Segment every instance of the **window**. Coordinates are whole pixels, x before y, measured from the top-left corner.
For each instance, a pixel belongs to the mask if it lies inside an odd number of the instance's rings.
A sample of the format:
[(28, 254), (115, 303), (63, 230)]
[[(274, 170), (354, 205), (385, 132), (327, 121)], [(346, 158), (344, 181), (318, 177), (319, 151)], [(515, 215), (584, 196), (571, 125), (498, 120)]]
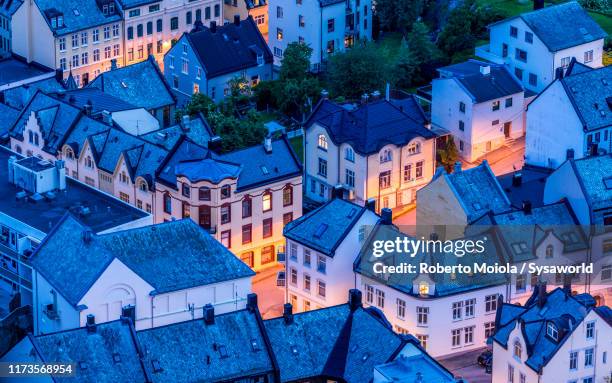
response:
[(500, 109), (500, 101), (498, 100), (492, 102), (492, 111), (496, 111)]
[(288, 185), (283, 189), (283, 206), (291, 206), (293, 203), (293, 190), (292, 186)]
[(526, 31), (525, 32), (525, 42), (530, 43), (530, 44), (533, 43), (533, 33)]
[(520, 61), (525, 62), (527, 62), (527, 52), (518, 48), (516, 48), (515, 51), (515, 58)]
[(513, 99), (511, 96), (510, 98), (506, 98), (505, 101), (505, 107), (507, 108), (512, 107), (513, 103)]
[(465, 318), (470, 318), (474, 317), (475, 313), (475, 308), (476, 300), (474, 297), (473, 299), (469, 299), (465, 301), (465, 306), (464, 304), (465, 310)]
[(530, 73), (529, 76), (529, 84), (532, 86), (537, 86), (537, 75), (532, 73)]
[(206, 7), (205, 10), (205, 19), (208, 20), (211, 18), (211, 11), (210, 7)]
[(283, 34), (283, 29), (279, 28), (278, 27), (276, 33), (277, 39), (278, 41), (282, 41), (283, 39), (284, 32)]
[(215, 4), (214, 9), (214, 17), (220, 17), (220, 6), (219, 4)]
[(266, 212), (272, 210), (272, 196), (271, 192), (267, 191), (262, 195), (262, 208), (263, 212)]
[(130, 202), (130, 198), (128, 194), (121, 192), (119, 194), (120, 199), (124, 202), (128, 203)]
[(232, 231), (229, 230), (221, 232), (221, 241), (220, 239), (221, 244), (228, 248), (231, 248), (231, 232)]
[(418, 142), (413, 142), (408, 145), (407, 150), (408, 154), (411, 155), (417, 154), (421, 152), (421, 144)]
[(555, 324), (551, 322), (548, 322), (547, 325), (546, 334), (551, 338), (556, 341), (558, 340), (558, 330)]
[(510, 28), (510, 36), (516, 38), (518, 35), (518, 29), (516, 27), (512, 26)]
[(182, 66), (181, 69), (183, 74), (188, 74), (189, 72), (189, 64), (188, 60), (184, 59), (181, 59)]
[(292, 221), (293, 221), (293, 213), (291, 212), (287, 213), (284, 213), (283, 216), (283, 227)]
[(386, 172), (381, 172), (379, 175), (379, 185), (380, 189), (385, 189), (390, 187), (391, 185), (391, 171), (384, 171)]
[(60, 38), (58, 40), (59, 49), (61, 52), (66, 50), (66, 41), (64, 37)]
[(230, 198), (231, 194), (231, 186), (229, 185), (225, 185), (221, 187), (220, 192), (221, 199), (225, 199)]
[(368, 304), (372, 304), (373, 303), (374, 289), (371, 285), (365, 285), (366, 297), (366, 301)]
[(79, 38), (78, 34), (73, 34), (71, 38), (72, 44), (72, 48), (78, 48), (79, 44)]
[[(110, 59), (111, 57), (111, 48), (110, 46), (106, 46), (104, 49), (104, 58), (106, 59)], [(132, 58), (133, 56), (133, 51), (132, 53)]]
[(251, 243), (252, 239), (252, 224), (242, 225), (242, 244), (246, 244)]
[(584, 365), (584, 367), (593, 367), (593, 363), (594, 349), (592, 348), (590, 348), (585, 350)]
[(406, 303), (404, 300), (397, 298), (397, 317), (401, 319), (403, 319), (405, 318), (406, 308)]
[(231, 222), (231, 205), (229, 204), (224, 204), (220, 206), (221, 224), (225, 224)]
[(388, 162), (392, 160), (392, 153), (390, 149), (386, 149), (384, 150), (383, 150), (379, 157), (380, 163), (383, 163)]
[(133, 38), (133, 27), (131, 26), (127, 28), (127, 40), (132, 40)]
[(297, 269), (293, 268), (291, 268), (290, 271), (290, 284), (297, 286), (298, 274), (298, 273)]
[(355, 185), (355, 175), (354, 171), (347, 169), (345, 169), (345, 183), (350, 187), (354, 187)]
[(103, 29), (103, 36), (105, 40), (109, 40), (110, 38), (110, 26), (105, 26)]
[(474, 326), (472, 326), (464, 328), (464, 344), (466, 345), (470, 345), (474, 343)]
[(464, 121), (460, 120), (458, 122), (458, 126), (460, 131), (465, 131), (465, 125)]
[(464, 102), (460, 102), (459, 104), (459, 108), (460, 112), (465, 113), (466, 109), (466, 106)]
[(384, 308), (385, 300), (385, 292), (381, 290), (377, 289), (376, 290), (376, 306), (377, 306), (382, 309)]
[(274, 47), (274, 56), (277, 57), (282, 58), (283, 56), (283, 50), (277, 47)]
[(461, 329), (454, 329), (450, 331), (452, 332), (451, 333), (452, 347), (457, 347), (461, 346)]
[(318, 148), (325, 150), (329, 149), (328, 148), (328, 144), (326, 136), (322, 134), (321, 133), (318, 137)]
[(172, 17), (170, 20), (170, 26), (171, 30), (177, 30), (179, 27), (179, 21), (178, 17)]
[(304, 249), (303, 258), (303, 262), (304, 266), (309, 267), (310, 267), (311, 263), (311, 254), (310, 250), (306, 249)]
[(171, 214), (172, 210), (171, 205), (172, 205), (171, 196), (167, 193), (165, 193), (163, 198), (164, 206), (164, 212), (168, 214)]
[(484, 324), (485, 336), (485, 338), (489, 338), (490, 337), (494, 334), (495, 330), (495, 322), (488, 322)]
[(79, 55), (73, 55), (72, 60), (72, 67), (74, 68), (79, 66)]
[(210, 188), (206, 187), (200, 187), (198, 190), (198, 199), (201, 201), (210, 201), (211, 197), (211, 193)]
[(593, 50), (589, 50), (584, 53), (584, 63), (589, 63), (593, 61)]
[(298, 15), (298, 26), (300, 27), (304, 27), (305, 25), (305, 19), (303, 15)]
[(453, 320), (461, 320), (462, 316), (463, 308), (463, 301), (458, 301), (460, 302), (454, 302), (452, 305), (452, 314)]
[(112, 33), (113, 37), (118, 37), (119, 35), (119, 26), (118, 24), (114, 24), (112, 27)]
[(601, 279), (602, 281), (606, 281), (612, 279), (612, 265), (603, 265), (601, 269)]
[(427, 326), (428, 324), (428, 320), (429, 308), (427, 307), (418, 307), (416, 308), (417, 316), (417, 325), (422, 326)]
[(404, 166), (403, 179), (404, 182), (408, 182), (411, 181), (411, 175), (412, 165), (410, 164)]
[(274, 247), (275, 246), (271, 245), (270, 246), (266, 246), (262, 248), (261, 255), (261, 265), (273, 262), (275, 260), (274, 251)]
[(420, 343), (422, 348), (426, 350), (427, 349), (428, 335), (416, 334), (416, 338), (418, 339)]
[(523, 79), (523, 70), (519, 68), (515, 68), (515, 74), (518, 79), (521, 80)]
[(335, 49), (335, 45), (334, 40), (329, 40), (327, 43), (326, 53), (327, 52), (329, 54), (333, 53)]
[(282, 19), (283, 17), (283, 8), (279, 6), (277, 6), (276, 9), (276, 16), (278, 19)]
[(520, 360), (522, 356), (522, 346), (519, 340), (518, 339), (514, 341), (513, 353), (514, 357), (519, 359)]
[(571, 370), (575, 370), (577, 369), (578, 359), (578, 352), (576, 351), (572, 351), (571, 353), (570, 351), (569, 368)]
[(311, 279), (310, 275), (306, 274), (304, 274), (303, 277), (303, 286), (304, 290), (309, 292), (311, 289)]
[(190, 11), (189, 10), (186, 14), (186, 24), (188, 25), (192, 24), (192, 12)]
[(318, 174), (323, 177), (327, 177), (327, 160), (320, 158), (318, 160)]
[(564, 69), (569, 67), (571, 60), (571, 58), (569, 57), (563, 57), (565, 58), (561, 58), (561, 67), (565, 68)]
[(514, 373), (515, 371), (514, 366), (510, 365), (508, 365), (508, 383), (514, 383)]
[(335, 19), (333, 18), (329, 19), (328, 18), (327, 25), (327, 29), (328, 33), (334, 32), (335, 28)]
[(345, 158), (347, 161), (354, 162), (355, 160), (355, 154), (352, 148), (348, 147), (346, 148), (345, 149)]
[(326, 260), (325, 256), (321, 255), (318, 255), (317, 258), (317, 271), (323, 274), (327, 273), (326, 272)]
[(515, 287), (516, 291), (524, 291), (526, 288), (526, 275), (524, 274), (519, 274), (516, 276)]
[(326, 283), (320, 280), (318, 280), (318, 295), (323, 298), (327, 297), (326, 296)]
[(416, 167), (415, 174), (416, 178), (419, 179), (423, 177), (423, 161), (419, 161), (416, 163)]
[[(252, 213), (252, 201), (250, 197), (249, 196), (245, 196), (241, 203), (242, 213), (242, 218), (246, 218), (251, 217)], [(210, 199), (210, 193), (208, 198)]]
[(489, 295), (485, 297), (485, 310), (487, 313), (494, 312), (497, 310), (497, 302), (498, 296), (499, 295), (495, 294), (493, 295)]
[(272, 236), (273, 234), (273, 225), (272, 218), (268, 218), (264, 219), (262, 224), (263, 228), (263, 233), (262, 237), (264, 238), (268, 238)]

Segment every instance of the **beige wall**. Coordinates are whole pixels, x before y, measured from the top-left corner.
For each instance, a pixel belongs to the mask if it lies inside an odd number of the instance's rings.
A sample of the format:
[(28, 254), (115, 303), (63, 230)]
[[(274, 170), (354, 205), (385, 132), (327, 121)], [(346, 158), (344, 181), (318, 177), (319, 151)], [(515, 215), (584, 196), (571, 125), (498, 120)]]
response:
[[(417, 192), (417, 197), (416, 222), (418, 226), (419, 235), (428, 238), (435, 226), (442, 226), (446, 225), (446, 232), (447, 238), (453, 238), (461, 236), (463, 228), (467, 225), (467, 217), (459, 201), (450, 187), (445, 177), (441, 176)], [(442, 237), (441, 233), (437, 232)]]

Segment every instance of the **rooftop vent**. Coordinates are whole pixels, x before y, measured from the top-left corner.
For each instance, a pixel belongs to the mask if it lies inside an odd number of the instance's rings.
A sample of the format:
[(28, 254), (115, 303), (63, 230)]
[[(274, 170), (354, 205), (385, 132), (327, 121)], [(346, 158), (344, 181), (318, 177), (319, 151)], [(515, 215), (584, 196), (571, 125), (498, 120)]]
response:
[[(53, 165), (51, 162), (33, 157), (25, 158), (18, 160), (13, 155), (8, 162), (8, 181), (27, 192), (35, 194), (42, 194), (55, 190), (64, 190), (66, 187), (66, 176), (64, 168), (64, 162), (58, 159)], [(44, 198), (40, 195), (40, 200)]]
[(289, 325), (293, 323), (293, 311), (292, 304), (290, 303), (285, 303), (283, 307), (283, 316), (285, 324)]
[(89, 314), (87, 315), (86, 324), (87, 332), (90, 333), (94, 333), (96, 332), (96, 328), (95, 317), (93, 314)]
[(210, 325), (214, 324), (214, 307), (209, 303), (203, 307), (203, 313), (204, 321), (206, 325)]
[(487, 65), (488, 66), (480, 66), (480, 73), (483, 75), (489, 75), (491, 70), (491, 67)]

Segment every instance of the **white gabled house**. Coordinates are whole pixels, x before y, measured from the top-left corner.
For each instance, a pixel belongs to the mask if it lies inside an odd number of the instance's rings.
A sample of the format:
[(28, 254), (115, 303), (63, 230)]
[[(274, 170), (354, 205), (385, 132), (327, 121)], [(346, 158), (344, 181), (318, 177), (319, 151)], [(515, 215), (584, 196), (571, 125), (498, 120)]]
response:
[(490, 36), (490, 43), (476, 48), (476, 56), (500, 64), (506, 64), (527, 89), (536, 92), (540, 92), (555, 79), (557, 74), (567, 69), (572, 58), (593, 68), (602, 67), (604, 38), (608, 35), (575, 0), (565, 3), (539, 9), (497, 22), (489, 26)]

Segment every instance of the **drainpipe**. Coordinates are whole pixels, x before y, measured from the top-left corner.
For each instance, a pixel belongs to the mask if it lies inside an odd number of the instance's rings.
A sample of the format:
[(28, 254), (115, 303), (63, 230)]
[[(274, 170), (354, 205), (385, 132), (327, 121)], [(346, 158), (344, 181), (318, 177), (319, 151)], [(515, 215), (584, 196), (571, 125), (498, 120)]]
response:
[(151, 328), (154, 328), (154, 295), (152, 293), (153, 293), (152, 291), (151, 299)]

